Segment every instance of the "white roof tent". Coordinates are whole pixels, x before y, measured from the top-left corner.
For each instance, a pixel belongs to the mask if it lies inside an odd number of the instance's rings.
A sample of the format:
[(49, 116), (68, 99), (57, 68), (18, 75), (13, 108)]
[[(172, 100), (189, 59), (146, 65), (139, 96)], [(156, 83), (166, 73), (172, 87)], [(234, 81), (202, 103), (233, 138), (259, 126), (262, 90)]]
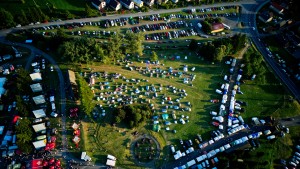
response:
[(46, 102), (45, 99), (44, 95), (41, 95), (33, 97), (33, 99), (35, 103), (35, 104), (40, 105), (38, 104), (42, 104)]
[(46, 130), (46, 128), (45, 123), (39, 123), (41, 124), (37, 124), (32, 126), (35, 132), (39, 132), (45, 130)]
[(46, 146), (46, 140), (39, 140), (41, 141), (37, 141), (33, 142), (34, 147), (37, 149), (38, 149), (42, 148)]
[(46, 115), (44, 109), (40, 109), (32, 111), (35, 117), (37, 118), (46, 117)]
[(31, 79), (34, 81), (41, 81), (42, 79), (41, 73), (33, 73), (31, 74), (30, 75)]
[(6, 90), (3, 88), (5, 87), (3, 87), (7, 79), (5, 78), (0, 78), (0, 95), (4, 94)]
[(31, 88), (33, 92), (41, 92), (43, 90), (42, 87), (40, 83), (38, 83), (30, 85)]
[(116, 163), (116, 161), (108, 159), (107, 158), (106, 165), (114, 167)]

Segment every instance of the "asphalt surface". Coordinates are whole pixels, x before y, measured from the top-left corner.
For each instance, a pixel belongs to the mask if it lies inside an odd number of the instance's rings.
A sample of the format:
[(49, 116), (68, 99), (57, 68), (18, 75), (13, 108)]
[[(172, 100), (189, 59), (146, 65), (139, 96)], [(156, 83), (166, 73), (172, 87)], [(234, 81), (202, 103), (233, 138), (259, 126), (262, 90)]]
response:
[[(76, 19), (72, 20), (50, 22), (45, 24), (22, 26), (24, 27), (0, 30), (0, 43), (25, 47), (31, 50), (31, 54), (26, 65), (26, 68), (29, 68), (31, 63), (34, 58), (35, 54), (41, 55), (50, 62), (51, 65), (53, 65), (54, 69), (58, 74), (60, 87), (60, 101), (62, 118), (61, 125), (63, 133), (62, 134), (62, 140), (66, 140), (66, 133), (64, 129), (66, 129), (65, 121), (66, 119), (66, 107), (65, 82), (64, 77), (56, 62), (51, 56), (44, 52), (32, 46), (20, 43), (12, 43), (4, 40), (5, 34), (19, 30), (41, 27), (46, 26), (78, 22), (90, 22), (103, 20), (108, 19), (114, 19), (122, 17), (132, 17), (150, 15), (157, 14), (178, 12), (184, 9), (191, 9), (193, 8), (198, 9), (212, 7), (216, 7), (232, 5), (238, 5), (242, 6), (241, 20), (247, 25), (243, 29), (235, 31), (240, 31), (247, 34), (251, 39), (261, 53), (264, 57), (266, 61), (278, 76), (291, 92), (298, 101), (300, 101), (300, 94), (299, 90), (295, 84), (286, 75), (272, 58), (268, 57), (265, 45), (259, 40), (259, 34), (255, 28), (255, 31), (252, 27), (256, 27), (256, 14), (263, 4), (267, 3), (270, 1), (260, 0), (242, 0), (238, 2), (225, 3), (221, 3), (212, 5), (205, 5), (194, 7), (189, 7), (166, 10), (160, 10), (141, 13), (118, 15), (107, 16), (91, 18)], [(250, 132), (261, 131), (265, 130), (266, 126), (258, 126), (246, 131), (242, 131), (235, 134), (229, 137), (220, 140), (202, 150), (197, 150), (187, 156), (180, 159), (174, 162), (166, 164), (163, 168), (173, 168), (180, 165), (180, 164), (184, 164), (190, 160), (194, 159), (200, 155), (204, 151), (209, 151), (222, 145), (227, 144), (228, 140), (234, 140), (242, 137), (246, 135)], [(67, 160), (71, 160), (68, 157), (67, 141), (63, 141), (62, 146), (63, 148), (59, 154)], [(100, 164), (95, 165), (97, 166), (78, 166), (75, 168), (103, 168), (104, 166)], [(289, 123), (285, 120), (282, 121), (288, 125), (285, 126), (291, 125), (300, 124), (300, 118), (296, 117), (298, 121), (294, 121)]]

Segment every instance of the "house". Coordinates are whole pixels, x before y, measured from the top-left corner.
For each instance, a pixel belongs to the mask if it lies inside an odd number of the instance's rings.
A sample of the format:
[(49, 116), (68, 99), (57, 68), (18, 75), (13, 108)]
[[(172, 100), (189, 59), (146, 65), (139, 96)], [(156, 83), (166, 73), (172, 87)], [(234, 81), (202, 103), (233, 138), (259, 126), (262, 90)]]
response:
[(133, 9), (134, 7), (134, 3), (130, 0), (122, 0), (120, 1), (122, 5), (123, 6), (128, 9)]
[(212, 29), (211, 33), (215, 33), (220, 32), (224, 30), (224, 25), (221, 23), (213, 23), (212, 25)]
[(272, 2), (269, 8), (275, 12), (279, 14), (283, 14), (284, 10), (284, 7), (283, 7), (275, 2)]
[(151, 7), (153, 4), (154, 6), (154, 0), (144, 0), (143, 2), (147, 5)]
[(273, 17), (273, 13), (268, 11), (264, 11), (260, 13), (262, 14), (259, 15), (259, 18), (262, 22), (266, 23), (272, 21)]
[(92, 0), (92, 2), (91, 2), (94, 7), (98, 10), (100, 10), (104, 8), (105, 8), (106, 4), (106, 1), (102, 0)]
[(116, 11), (119, 11), (117, 10), (121, 9), (121, 3), (116, 0), (110, 0), (109, 3), (109, 5), (108, 6)]
[(141, 8), (142, 7), (144, 2), (141, 0), (133, 0), (134, 4), (139, 7)]

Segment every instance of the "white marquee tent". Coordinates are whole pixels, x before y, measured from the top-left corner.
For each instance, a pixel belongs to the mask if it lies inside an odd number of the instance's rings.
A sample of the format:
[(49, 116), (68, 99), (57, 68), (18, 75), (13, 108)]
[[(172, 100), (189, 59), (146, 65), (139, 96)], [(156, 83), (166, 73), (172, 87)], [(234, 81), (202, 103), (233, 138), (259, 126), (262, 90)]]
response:
[(31, 88), (33, 92), (41, 92), (42, 91), (42, 87), (40, 83), (38, 83), (30, 85)]
[(31, 74), (30, 75), (31, 79), (34, 81), (41, 81), (42, 79), (41, 73), (33, 73)]
[(37, 118), (46, 117), (46, 115), (44, 109), (40, 109), (32, 111), (35, 117)]
[(41, 124), (37, 124), (32, 126), (35, 132), (39, 132), (45, 130), (46, 130), (46, 128), (45, 123), (39, 123)]
[(33, 99), (35, 103), (35, 104), (39, 105), (37, 104), (42, 104), (46, 102), (45, 99), (44, 95), (41, 95), (33, 97)]

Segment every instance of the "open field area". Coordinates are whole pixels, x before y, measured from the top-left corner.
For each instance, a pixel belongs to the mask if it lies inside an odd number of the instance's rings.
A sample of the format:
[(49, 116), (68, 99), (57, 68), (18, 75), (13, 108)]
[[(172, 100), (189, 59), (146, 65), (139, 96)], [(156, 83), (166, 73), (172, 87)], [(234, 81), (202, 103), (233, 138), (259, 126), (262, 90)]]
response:
[[(96, 161), (104, 164), (107, 153), (113, 154), (119, 159), (117, 164), (127, 169), (137, 165), (133, 163), (133, 158), (130, 152), (130, 143), (140, 135), (147, 134), (153, 135), (158, 141), (162, 149), (160, 157), (155, 164), (157, 166), (163, 164), (165, 160), (173, 160), (168, 145), (179, 145), (179, 139), (194, 139), (197, 134), (201, 134), (205, 140), (210, 139), (210, 132), (214, 127), (209, 123), (211, 122), (209, 112), (218, 110), (219, 104), (215, 104), (208, 102), (212, 99), (219, 99), (220, 96), (216, 94), (214, 90), (218, 88), (223, 81), (223, 76), (228, 73), (229, 66), (221, 64), (211, 64), (198, 57), (188, 50), (184, 49), (173, 49), (167, 50), (153, 49), (159, 57), (160, 63), (165, 66), (150, 65), (149, 67), (153, 70), (157, 68), (166, 70), (170, 67), (177, 71), (182, 71), (183, 65), (188, 65), (189, 69), (195, 66), (195, 72), (189, 72), (196, 75), (196, 79), (192, 82), (193, 86), (183, 83), (183, 79), (178, 77), (170, 78), (156, 77), (155, 73), (151, 78), (149, 74), (143, 74), (135, 70), (130, 71), (128, 67), (143, 67), (145, 70), (145, 63), (140, 62), (148, 59), (151, 50), (145, 50), (143, 58), (139, 58), (140, 61), (135, 61), (126, 68), (126, 64), (121, 62), (116, 65), (99, 65), (95, 63), (91, 65), (85, 65), (81, 68), (76, 70), (83, 75), (86, 72), (98, 72), (102, 73), (107, 72), (108, 74), (115, 73), (119, 73), (127, 79), (139, 79), (142, 81), (138, 84), (134, 83), (128, 83), (123, 80), (106, 81), (101, 78), (96, 78), (94, 87), (95, 95), (94, 102), (102, 105), (106, 111), (106, 115), (98, 117), (94, 122), (84, 121), (82, 127), (84, 144), (82, 148), (91, 154)], [(171, 111), (168, 111), (171, 124), (170, 126), (165, 125), (163, 121), (159, 120), (161, 125), (161, 130), (157, 132), (152, 131), (153, 121), (149, 120), (142, 126), (129, 131), (124, 125), (111, 126), (112, 118), (111, 109), (101, 99), (97, 102), (98, 93), (116, 89), (122, 83), (128, 85), (128, 94), (138, 88), (140, 91), (147, 86), (153, 85), (157, 88), (163, 85), (163, 90), (158, 93), (158, 97), (149, 99), (144, 96), (138, 99), (137, 102), (150, 100), (158, 110), (154, 115), (159, 115), (160, 119), (162, 114), (160, 110), (164, 105), (160, 102), (163, 93), (171, 97), (173, 101), (177, 96), (173, 93), (169, 93), (166, 87), (170, 85), (180, 89), (185, 89), (188, 95), (180, 101), (185, 108), (188, 101), (192, 104), (191, 112), (186, 112), (176, 111), (177, 118), (182, 115), (189, 116), (189, 122), (185, 124), (174, 124), (174, 120), (171, 117)], [(250, 123), (251, 117), (263, 117), (273, 115), (277, 117), (293, 116), (297, 115), (299, 107), (299, 103), (293, 103), (283, 102), (286, 94), (288, 95), (280, 84), (271, 74), (267, 73), (269, 76), (266, 83), (262, 84), (257, 81), (251, 81), (245, 80), (246, 83), (241, 85), (241, 89), (245, 95), (237, 95), (237, 99), (248, 102), (246, 110), (242, 115), (247, 123)], [(99, 82), (109, 82), (110, 89), (101, 91)], [(281, 103), (292, 105), (288, 114), (280, 114), (287, 108)], [(132, 134), (135, 130), (140, 134), (136, 136)], [(180, 59), (170, 59), (175, 57), (180, 55)], [(188, 41), (182, 41), (180, 42), (187, 45)], [(164, 44), (159, 44), (155, 43), (156, 46), (164, 46)], [(149, 46), (153, 46), (154, 44), (148, 43)], [(187, 59), (183, 58), (187, 55)], [(176, 129), (176, 133), (172, 132)], [(169, 127), (168, 131), (165, 130)]]

